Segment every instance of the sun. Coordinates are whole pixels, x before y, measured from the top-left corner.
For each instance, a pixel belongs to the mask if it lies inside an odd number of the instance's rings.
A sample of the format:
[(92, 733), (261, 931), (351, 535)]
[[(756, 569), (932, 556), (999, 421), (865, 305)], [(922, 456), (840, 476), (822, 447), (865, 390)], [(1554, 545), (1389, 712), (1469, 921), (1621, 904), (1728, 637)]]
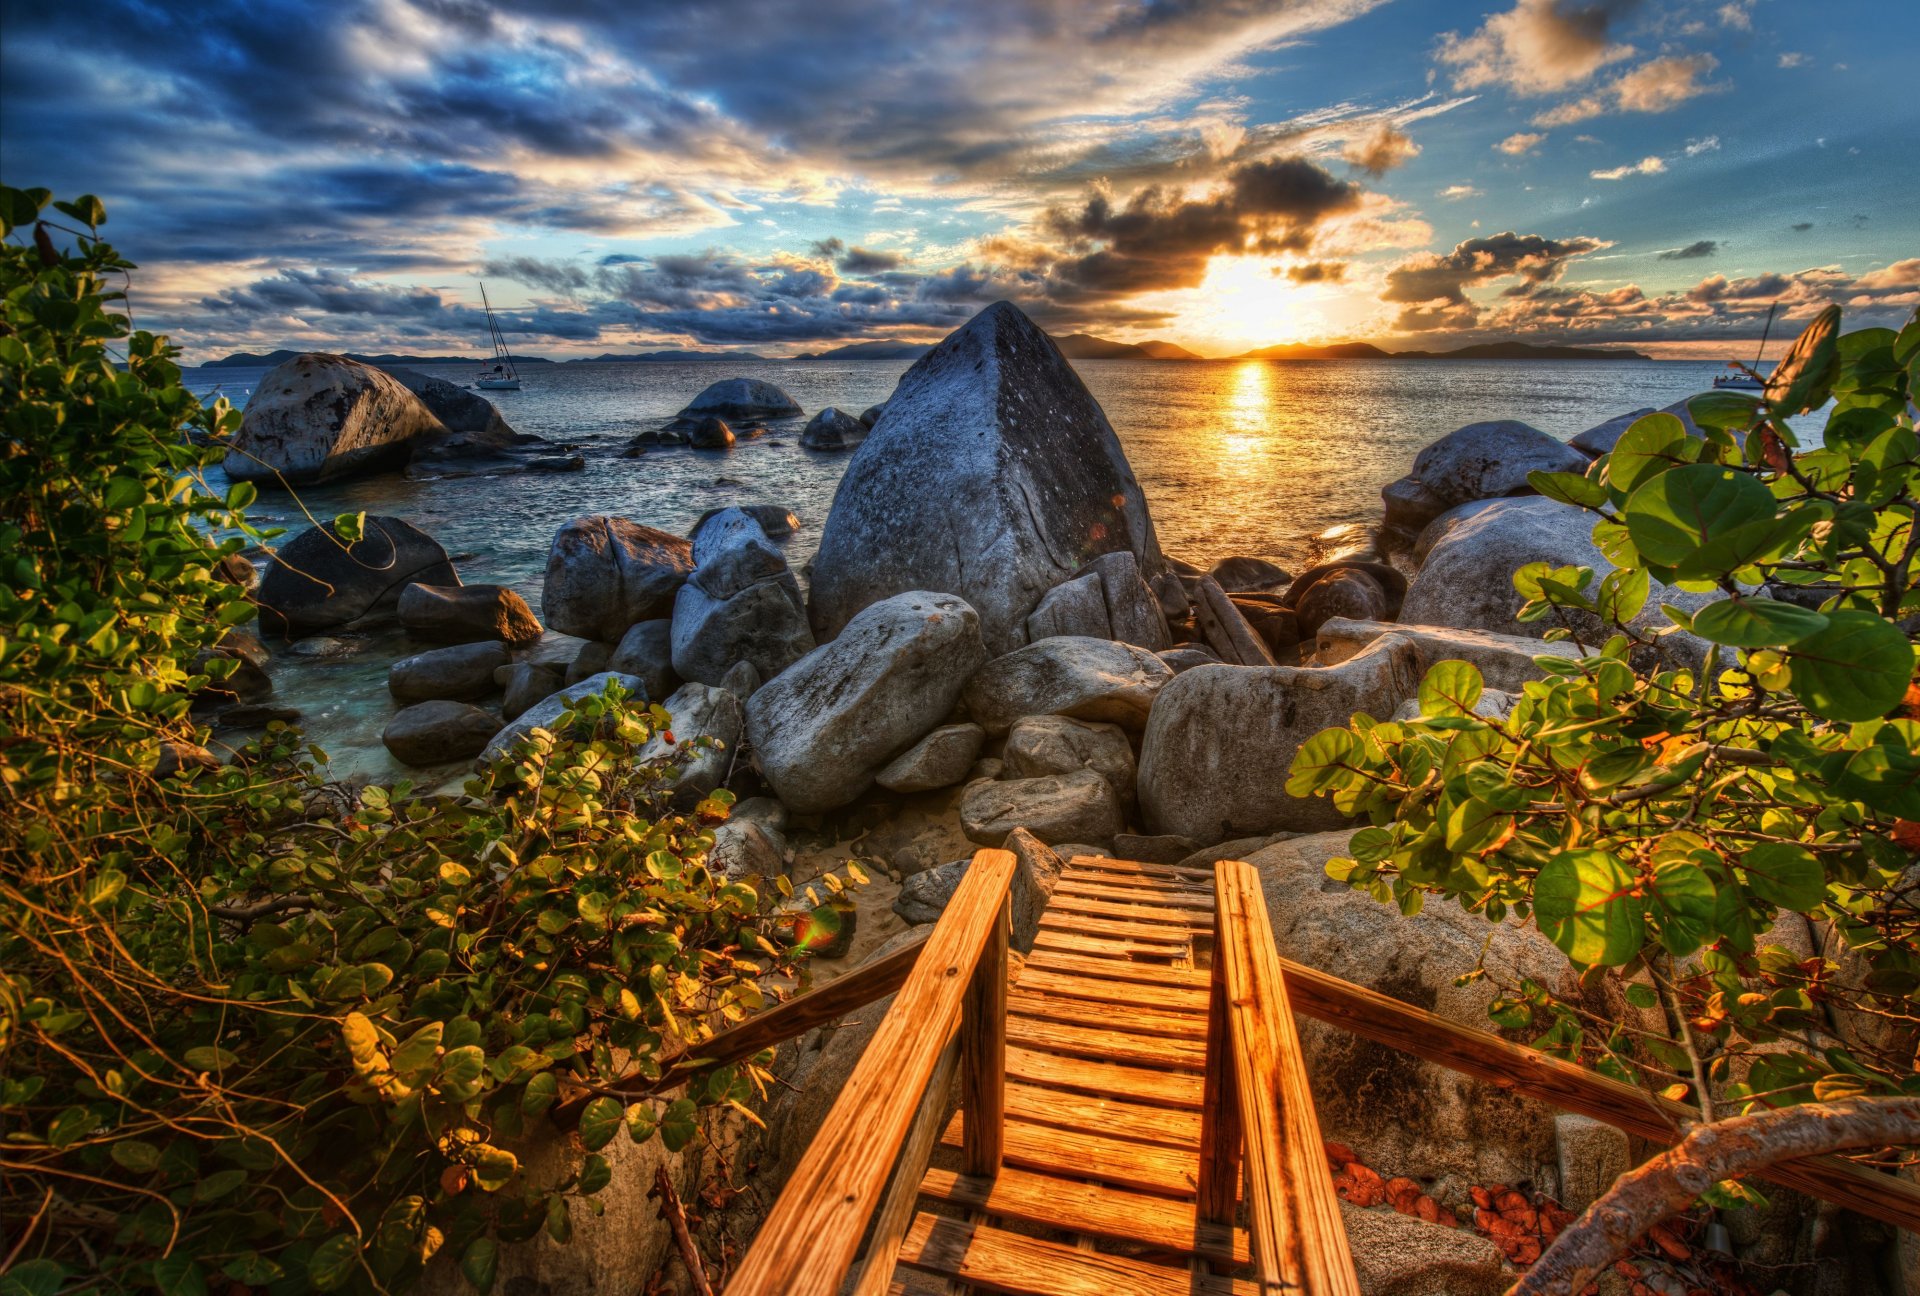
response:
[(1211, 258), (1202, 283), (1195, 288), (1152, 294), (1134, 300), (1135, 306), (1168, 311), (1178, 321), (1175, 331), (1184, 345), (1216, 354), (1323, 337), (1335, 327), (1328, 308), (1348, 295), (1344, 286), (1336, 282), (1298, 283), (1286, 273), (1295, 262), (1281, 257), (1224, 255)]

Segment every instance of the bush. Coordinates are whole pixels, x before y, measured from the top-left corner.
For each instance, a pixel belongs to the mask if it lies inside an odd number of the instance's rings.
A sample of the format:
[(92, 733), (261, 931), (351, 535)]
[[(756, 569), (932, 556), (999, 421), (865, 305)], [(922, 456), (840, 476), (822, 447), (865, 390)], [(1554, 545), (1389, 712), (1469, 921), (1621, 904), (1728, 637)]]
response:
[[(1524, 621), (1561, 620), (1546, 637), (1566, 643), (1502, 723), (1474, 715), (1483, 680), (1466, 662), (1437, 663), (1421, 685), (1419, 719), (1385, 724), (1364, 716), (1315, 737), (1296, 758), (1288, 787), (1371, 819), (1328, 872), (1411, 914), (1436, 895), (1493, 918), (1529, 917), (1584, 971), (1604, 968), (1634, 1005), (1667, 1008), (1668, 1031), (1646, 1031), (1584, 1015), (1531, 983), (1508, 987), (1491, 1009), (1499, 1026), (1535, 1029), (1537, 1046), (1694, 1101), (1711, 1118), (1717, 1102), (1746, 1105), (1920, 1091), (1913, 1067), (1920, 959), (1915, 853), (1920, 847), (1920, 688), (1914, 686), (1920, 465), (1911, 395), (1920, 385), (1920, 324), (1839, 334), (1839, 308), (1828, 308), (1801, 336), (1759, 397), (1716, 391), (1688, 404), (1704, 440), (1664, 412), (1639, 419), (1585, 474), (1533, 473), (1539, 492), (1597, 513), (1594, 541), (1617, 568), (1596, 582), (1593, 570), (1529, 565), (1514, 574)], [(1655, 581), (1722, 596), (1693, 614), (1664, 605), (1671, 626), (1645, 639), (1629, 628)], [(1782, 914), (1804, 914), (1829, 933), (1824, 955), (1805, 960), (1767, 940)], [(1789, 421), (1834, 401), (1817, 446), (1805, 446)], [(1635, 666), (1681, 653), (1677, 637), (1689, 634), (1702, 662), (1690, 671)], [(1591, 613), (1615, 631), (1605, 643), (1581, 642), (1567, 611)]]
[(535, 1183), (504, 1146), (564, 1098), (651, 1076), (763, 1002), (767, 977), (795, 973), (806, 951), (776, 942), (775, 897), (708, 870), (706, 857), (731, 797), (719, 792), (685, 815), (668, 807), (680, 760), (641, 762), (636, 755), (667, 718), (618, 692), (585, 699), (451, 797), (411, 798), (405, 785), (359, 792), (324, 782), (324, 756), (282, 725), (227, 766), (160, 773), (207, 736), (194, 722), (194, 698), (234, 667), (223, 641), (254, 609), (217, 568), (248, 540), (249, 485), (210, 499), (200, 475), (239, 420), (223, 403), (206, 409), (184, 390), (165, 340), (130, 328), (106, 282), (132, 268), (93, 233), (106, 217), (92, 197), (48, 207), (46, 192), (0, 189), (0, 233), (31, 237), (0, 243), (0, 402), (6, 433), (0, 464), (0, 787), (0, 1101), (6, 1128), (0, 1195), (23, 1291), (57, 1292), (72, 1275), (107, 1288), (202, 1294), (223, 1281), (274, 1292), (398, 1289), (445, 1249), (478, 1290), (492, 1287), (499, 1247), (544, 1234), (560, 1242), (612, 1176), (601, 1150), (615, 1136), (685, 1147), (702, 1109), (744, 1105), (766, 1076), (756, 1064), (705, 1071), (672, 1103), (593, 1097), (564, 1177)]

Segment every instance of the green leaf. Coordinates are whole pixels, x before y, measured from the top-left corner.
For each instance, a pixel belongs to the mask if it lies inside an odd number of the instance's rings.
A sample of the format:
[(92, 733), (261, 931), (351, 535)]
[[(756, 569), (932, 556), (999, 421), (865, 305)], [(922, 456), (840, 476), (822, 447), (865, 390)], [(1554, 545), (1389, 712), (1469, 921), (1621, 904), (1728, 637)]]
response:
[(47, 1258), (37, 1258), (16, 1263), (0, 1275), (0, 1296), (54, 1296), (65, 1283), (68, 1273), (67, 1268), (58, 1262)]
[(1629, 495), (1645, 482), (1662, 473), (1697, 460), (1703, 443), (1688, 436), (1684, 423), (1671, 413), (1657, 412), (1636, 420), (1622, 435), (1610, 453), (1607, 473), (1609, 486)]
[(1693, 464), (1654, 476), (1632, 494), (1625, 507), (1625, 521), (1635, 548), (1647, 562), (1674, 567), (1690, 558), (1703, 545), (1748, 523), (1772, 519), (1777, 504), (1771, 492), (1753, 476), (1720, 465)]
[(1860, 610), (1842, 610), (1829, 613), (1826, 628), (1794, 643), (1788, 650), (1791, 675), (1789, 686), (1794, 696), (1816, 714), (1832, 720), (1861, 721), (1879, 718), (1899, 704), (1910, 683), (1914, 667), (1914, 650), (1898, 627), (1878, 615)]
[(476, 1290), (484, 1294), (491, 1291), (497, 1279), (498, 1265), (498, 1245), (492, 1238), (483, 1236), (475, 1239), (468, 1245), (460, 1260), (460, 1271), (468, 1283)]
[(1762, 899), (1788, 910), (1805, 913), (1816, 909), (1824, 902), (1826, 894), (1826, 874), (1813, 854), (1800, 845), (1789, 843), (1762, 843), (1747, 851), (1739, 861), (1746, 871), (1748, 888)]
[(558, 1079), (550, 1070), (535, 1075), (525, 1084), (520, 1101), (520, 1109), (527, 1117), (542, 1115), (556, 1100), (558, 1091)]
[(1469, 798), (1459, 803), (1448, 817), (1446, 827), (1446, 844), (1449, 850), (1464, 854), (1477, 853), (1487, 849), (1504, 835), (1514, 822), (1513, 815), (1477, 798)]
[(1650, 577), (1645, 568), (1636, 568), (1612, 571), (1602, 580), (1597, 598), (1598, 614), (1604, 622), (1623, 624), (1630, 622), (1644, 609), (1650, 590)]
[(204, 1274), (194, 1258), (177, 1253), (154, 1262), (152, 1268), (154, 1284), (164, 1296), (207, 1296), (207, 1288)]
[(1351, 777), (1351, 765), (1360, 745), (1358, 739), (1347, 729), (1326, 729), (1317, 734), (1300, 748), (1292, 763), (1286, 789), (1288, 794), (1298, 797), (1305, 797), (1340, 785)]
[(1654, 988), (1641, 982), (1629, 982), (1625, 988), (1625, 997), (1630, 1005), (1643, 1009), (1649, 1009), (1657, 1006), (1659, 1001), (1657, 993)]
[(1583, 849), (1559, 853), (1548, 860), (1535, 879), (1533, 895), (1536, 920), (1543, 932), (1578, 965), (1620, 966), (1639, 952), (1645, 940), (1645, 900), (1629, 894), (1638, 880), (1617, 858), (1603, 850)]
[(1798, 337), (1768, 379), (1764, 394), (1771, 414), (1776, 418), (1793, 416), (1815, 408), (1825, 402), (1838, 372), (1839, 352), (1836, 340), (1841, 314), (1840, 306), (1830, 305), (1822, 310)]
[(1557, 501), (1577, 506), (1596, 509), (1605, 505), (1609, 498), (1606, 486), (1579, 473), (1565, 472), (1549, 472), (1537, 470), (1528, 473), (1528, 482), (1540, 494)]
[(1417, 691), (1422, 716), (1470, 716), (1483, 695), (1484, 681), (1480, 671), (1468, 661), (1444, 660), (1434, 664), (1426, 673)]
[(623, 1117), (623, 1109), (618, 1100), (604, 1095), (595, 1098), (587, 1104), (582, 1113), (578, 1129), (579, 1139), (589, 1151), (596, 1150), (608, 1143), (619, 1130)]
[(1753, 425), (1762, 408), (1759, 398), (1732, 391), (1720, 390), (1691, 397), (1687, 403), (1688, 413), (1696, 425), (1704, 429), (1721, 429), (1744, 431)]
[(611, 1182), (613, 1172), (610, 1162), (604, 1157), (597, 1154), (590, 1154), (584, 1159), (579, 1178), (579, 1191), (590, 1195), (599, 1191)]
[(315, 1249), (308, 1261), (307, 1275), (315, 1290), (333, 1290), (345, 1285), (354, 1275), (358, 1267), (359, 1247), (357, 1239), (350, 1235), (342, 1233), (330, 1237)]
[(643, 1144), (652, 1138), (658, 1127), (658, 1119), (652, 1107), (644, 1102), (637, 1102), (628, 1106), (625, 1112), (625, 1121), (630, 1140), (637, 1144)]
[(1785, 601), (1754, 597), (1737, 596), (1705, 606), (1692, 616), (1691, 631), (1711, 642), (1728, 646), (1754, 648), (1791, 644), (1826, 628), (1829, 622), (1827, 615)]
[(214, 1201), (233, 1192), (246, 1182), (249, 1173), (242, 1169), (230, 1169), (203, 1176), (194, 1187), (194, 1200), (198, 1202)]
[(1653, 892), (1661, 943), (1674, 957), (1686, 957), (1713, 937), (1713, 919), (1717, 894), (1712, 878), (1701, 868), (1691, 862), (1677, 861), (1660, 866), (1654, 871)]
[(692, 1141), (698, 1131), (696, 1106), (690, 1099), (682, 1098), (673, 1102), (660, 1116), (659, 1127), (662, 1143), (669, 1152), (679, 1152)]
[(160, 1150), (154, 1144), (140, 1140), (128, 1139), (115, 1141), (109, 1149), (113, 1160), (123, 1168), (139, 1173), (149, 1173), (159, 1165), (161, 1157)]

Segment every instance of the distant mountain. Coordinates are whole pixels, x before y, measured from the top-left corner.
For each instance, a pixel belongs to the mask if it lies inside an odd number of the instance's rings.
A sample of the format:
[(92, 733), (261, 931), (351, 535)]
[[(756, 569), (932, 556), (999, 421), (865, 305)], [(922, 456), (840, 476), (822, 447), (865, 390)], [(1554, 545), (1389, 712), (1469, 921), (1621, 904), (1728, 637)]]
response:
[(1298, 344), (1282, 344), (1246, 352), (1232, 359), (1387, 359), (1391, 354), (1372, 344), (1363, 342), (1351, 342), (1326, 345)]
[[(413, 356), (409, 355), (344, 353), (347, 358), (376, 366), (478, 364), (490, 362), (484, 358), (472, 356)], [(291, 349), (278, 349), (269, 353), (237, 353), (202, 364), (201, 368), (273, 367), (310, 352)], [(515, 364), (545, 364), (553, 362), (543, 357), (514, 355)]]
[(1151, 341), (1143, 343), (1124, 343), (1082, 333), (1059, 336), (1053, 339), (1068, 359), (1116, 359), (1195, 360), (1203, 358), (1188, 350), (1165, 341)]
[(1390, 352), (1370, 343), (1354, 342), (1324, 345), (1286, 344), (1249, 351), (1231, 359), (1376, 359), (1499, 360), (1651, 360), (1650, 356), (1632, 350), (1534, 345), (1516, 341), (1474, 344), (1446, 351), (1415, 350)]
[(607, 353), (594, 357), (575, 358), (566, 363), (676, 362), (714, 361), (764, 362), (769, 358), (756, 353), (685, 350), (662, 350), (653, 352), (623, 354)]
[(887, 340), (878, 340), (844, 345), (819, 352), (799, 354), (791, 358), (795, 360), (840, 360), (855, 359), (878, 360), (917, 359), (932, 349), (931, 345)]

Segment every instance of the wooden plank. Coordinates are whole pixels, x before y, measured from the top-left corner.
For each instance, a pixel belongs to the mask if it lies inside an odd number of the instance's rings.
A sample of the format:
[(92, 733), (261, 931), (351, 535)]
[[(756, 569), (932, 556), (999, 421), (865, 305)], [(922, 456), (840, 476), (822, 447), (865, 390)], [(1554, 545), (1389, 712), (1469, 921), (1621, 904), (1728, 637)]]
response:
[(1017, 1015), (1128, 1032), (1133, 1034), (1166, 1036), (1202, 1042), (1206, 1039), (1206, 1021), (1191, 1013), (1156, 1009), (1139, 1005), (1099, 1004), (1085, 1000), (1039, 993), (1023, 986), (1013, 989), (1009, 999), (1009, 1011)]
[(1005, 1103), (1006, 1049), (1008, 1038), (1008, 955), (1010, 936), (1010, 896), (1002, 898), (1000, 913), (973, 972), (963, 1007), (960, 1034), (962, 1049), (962, 1107), (968, 1114), (968, 1135), (963, 1156), (963, 1170), (972, 1175), (991, 1176), (1001, 1163)]
[(907, 978), (729, 1284), (732, 1296), (834, 1296), (845, 1280), (863, 1234), (946, 1043), (956, 1031), (975, 967), (1001, 921), (1017, 861), (1009, 851), (978, 851)]
[(1062, 871), (1060, 882), (1110, 887), (1120, 890), (1137, 891), (1153, 895), (1164, 894), (1186, 897), (1211, 895), (1210, 886), (1192, 884), (1182, 880), (1139, 873), (1111, 871), (1088, 867), (1070, 867)]
[[(1008, 1164), (1065, 1177), (1092, 1179), (1121, 1187), (1176, 1196), (1189, 1196), (1196, 1191), (1198, 1172), (1198, 1149), (1136, 1143), (1096, 1133), (1033, 1124), (1012, 1118), (1005, 1125), (1005, 1157)], [(957, 1113), (941, 1138), (944, 1146), (959, 1147), (964, 1139), (965, 1113)]]
[(1145, 1105), (1110, 1096), (1084, 1094), (1011, 1082), (1007, 1087), (1007, 1113), (1033, 1124), (1052, 1125), (1070, 1129), (1089, 1129), (1134, 1141), (1190, 1148), (1199, 1146), (1201, 1118), (1195, 1111)]
[(1092, 880), (1109, 880), (1128, 885), (1140, 885), (1196, 892), (1209, 892), (1212, 882), (1205, 872), (1176, 871), (1140, 865), (1130, 861), (1107, 860), (1095, 857), (1079, 857), (1062, 872), (1064, 877)]
[(901, 1253), (901, 1263), (911, 1268), (953, 1278), (976, 1290), (1019, 1296), (1188, 1296), (1255, 1296), (1252, 1284), (1210, 1275), (1191, 1276), (1185, 1267), (1174, 1269), (1140, 1260), (1102, 1253), (1077, 1251), (1069, 1246), (995, 1229), (990, 1226), (922, 1213), (916, 1218)]
[(952, 1083), (961, 1061), (961, 1040), (956, 1037), (944, 1047), (920, 1104), (876, 1219), (872, 1235), (851, 1290), (851, 1296), (878, 1296), (887, 1289), (896, 1264), (898, 1252), (914, 1215), (919, 1181), (924, 1176), (935, 1141), (942, 1128)]
[(1067, 862), (1069, 868), (1094, 868), (1110, 871), (1129, 872), (1190, 882), (1206, 889), (1212, 886), (1212, 866), (1181, 866), (1100, 856), (1073, 856)]
[[(747, 1059), (769, 1047), (836, 1020), (899, 989), (913, 969), (928, 938), (923, 936), (898, 950), (765, 1011), (715, 1036), (666, 1064), (658, 1081), (639, 1077), (604, 1087), (606, 1092), (629, 1100), (670, 1089), (705, 1071)], [(572, 1130), (596, 1092), (579, 1092), (549, 1110), (549, 1119), (561, 1130)]]
[[(1225, 860), (1216, 866), (1215, 892), (1219, 906), (1215, 959), (1223, 971), (1219, 990), (1233, 1057), (1233, 1092), (1237, 1102), (1255, 1271), (1265, 1287), (1313, 1296), (1361, 1296), (1312, 1101), (1310, 1086), (1256, 869), (1244, 863)], [(1225, 1189), (1210, 1177), (1208, 1207), (1215, 1211)], [(1225, 1098), (1217, 1085), (1206, 1096)]]
[(1193, 942), (1192, 929), (1186, 924), (1166, 924), (1102, 918), (1066, 911), (1055, 911), (1050, 908), (1043, 913), (1038, 925), (1041, 932), (1068, 932), (1112, 939), (1133, 939), (1190, 950)]
[(1054, 894), (1164, 908), (1178, 908), (1211, 912), (1214, 906), (1212, 897), (1203, 893), (1166, 888), (1162, 889), (1136, 885), (1124, 886), (1082, 881), (1063, 876), (1057, 884)]
[(1026, 959), (1026, 966), (1079, 974), (1091, 977), (1140, 983), (1155, 986), (1163, 985), (1205, 992), (1208, 982), (1207, 974), (1201, 971), (1116, 959), (1083, 957), (1050, 950), (1035, 949)]
[(1216, 1225), (1233, 1223), (1241, 1178), (1242, 1129), (1239, 1118), (1224, 959), (1214, 959), (1209, 1000), (1199, 1155), (1198, 1218)]
[(1171, 961), (1190, 958), (1190, 945), (1183, 941), (1176, 943), (1140, 941), (1130, 938), (1112, 939), (1042, 927), (1036, 934), (1035, 947), (1094, 957)]
[[(1686, 1123), (1699, 1119), (1697, 1110), (1484, 1032), (1459, 1024), (1308, 967), (1284, 960), (1281, 964), (1294, 1010), (1505, 1089), (1602, 1121), (1666, 1147), (1677, 1141)], [(1761, 1177), (1910, 1231), (1920, 1232), (1920, 1186), (1829, 1155), (1780, 1162), (1757, 1174)]]
[(1211, 912), (1155, 906), (1126, 904), (1061, 893), (1057, 889), (1049, 902), (1049, 910), (1136, 922), (1153, 922), (1211, 930)]
[(1191, 1014), (1203, 1021), (1207, 1006), (1207, 991), (1196, 987), (1147, 985), (1060, 973), (1034, 967), (1030, 960), (1022, 970), (1018, 984), (1020, 988), (1092, 1002), (1149, 1008), (1155, 1011)]
[(1136, 1035), (1119, 1030), (1034, 1018), (1023, 1014), (1006, 1018), (1006, 1040), (1032, 1049), (1091, 1059), (1161, 1067), (1199, 1073), (1204, 1066), (1205, 1042), (1151, 1035)]
[(1012, 1045), (1007, 1052), (1008, 1078), (1024, 1083), (1117, 1097), (1136, 1103), (1199, 1110), (1202, 1098), (1201, 1077), (1188, 1073), (1170, 1072), (1124, 1064), (1096, 1062), (1065, 1057)]
[(1199, 1256), (1218, 1263), (1239, 1266), (1248, 1262), (1246, 1231), (1197, 1221), (1191, 1204), (1160, 1196), (1044, 1175), (1006, 1166), (993, 1181), (971, 1178), (937, 1168), (928, 1171), (920, 1187), (926, 1199), (998, 1217), (1101, 1238), (1139, 1243), (1155, 1250)]

